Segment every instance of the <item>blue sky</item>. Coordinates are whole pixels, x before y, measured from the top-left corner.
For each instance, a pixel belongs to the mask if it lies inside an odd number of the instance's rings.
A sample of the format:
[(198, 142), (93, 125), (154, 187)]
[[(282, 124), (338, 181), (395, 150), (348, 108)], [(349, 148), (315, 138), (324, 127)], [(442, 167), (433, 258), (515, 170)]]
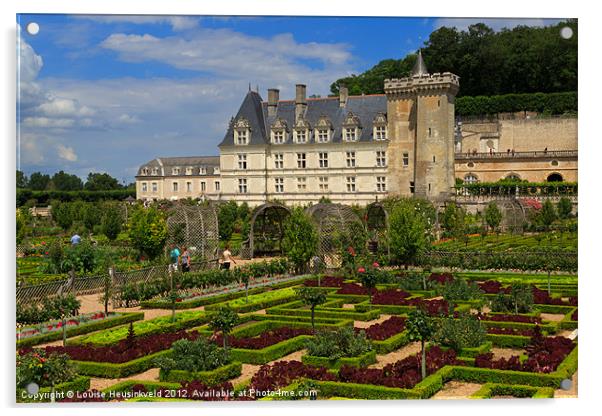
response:
[[(267, 88), (280, 88), (281, 99), (293, 98), (295, 83), (307, 83), (308, 94), (328, 95), (330, 83), (341, 77), (362, 72), (383, 59), (403, 57), (419, 48), (434, 29), (444, 25), (464, 29), (476, 19), (412, 18), (305, 17), (271, 17), (31, 15), (18, 15), (18, 72), (20, 80), (18, 103), (18, 168), (29, 174), (35, 171), (53, 173), (61, 169), (84, 177), (90, 172), (107, 172), (123, 181), (132, 182), (138, 166), (158, 156), (216, 155), (230, 117), (235, 115), (250, 83), (265, 98)], [(497, 29), (523, 24), (538, 26), (555, 23), (559, 20), (527, 19), (478, 19)], [(24, 30), (29, 22), (37, 22), (41, 28), (37, 35), (30, 35)]]

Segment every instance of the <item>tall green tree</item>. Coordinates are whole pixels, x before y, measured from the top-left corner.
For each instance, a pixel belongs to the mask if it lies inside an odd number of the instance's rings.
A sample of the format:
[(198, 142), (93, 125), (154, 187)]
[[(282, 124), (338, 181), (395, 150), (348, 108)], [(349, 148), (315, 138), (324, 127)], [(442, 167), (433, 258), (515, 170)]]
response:
[(28, 188), (28, 179), (24, 172), (20, 170), (16, 170), (16, 187), (19, 188)]
[(491, 229), (491, 230), (495, 232), (501, 223), (502, 217), (502, 212), (498, 206), (495, 202), (490, 202), (487, 206), (485, 210), (485, 220), (487, 224)]
[(121, 189), (121, 185), (117, 179), (106, 173), (94, 173), (90, 172), (87, 177), (85, 185), (85, 189), (91, 191), (110, 190), (114, 190)]
[(61, 191), (75, 191), (83, 189), (83, 184), (80, 178), (75, 175), (67, 173), (61, 170), (54, 174), (51, 179), (51, 182), (53, 189)]
[(565, 219), (570, 218), (570, 217), (572, 213), (572, 204), (571, 200), (567, 197), (561, 197), (557, 204), (557, 208), (558, 216), (561, 219)]
[(238, 216), (238, 208), (236, 202), (233, 200), (229, 200), (226, 204), (222, 204), (219, 209), (218, 216), (218, 223), (220, 240), (225, 241), (229, 241), (231, 238), (233, 232), (234, 226)]
[(543, 203), (539, 214), (539, 218), (546, 231), (548, 231), (553, 223), (557, 218), (556, 210), (552, 202), (548, 199)]
[(30, 175), (29, 182), (29, 188), (33, 190), (46, 190), (51, 180), (49, 175), (38, 172), (35, 172)]
[(121, 231), (123, 223), (123, 219), (120, 208), (114, 204), (107, 204), (104, 208), (104, 213), (102, 214), (101, 225), (101, 230), (104, 235), (111, 240), (115, 240)]
[(288, 259), (294, 266), (296, 273), (301, 273), (306, 270), (310, 260), (317, 253), (318, 243), (318, 235), (314, 225), (309, 217), (301, 207), (295, 207), (283, 225), (283, 230), (282, 249)]
[(164, 213), (155, 207), (146, 208), (138, 204), (132, 211), (130, 215), (128, 226), (129, 235), (133, 245), (137, 249), (142, 253), (146, 254), (149, 258), (153, 259), (161, 254), (165, 245), (168, 234), (167, 225)]
[(418, 212), (413, 204), (406, 202), (400, 202), (394, 206), (389, 219), (389, 232), (391, 255), (398, 262), (402, 264), (414, 263), (420, 254), (424, 252), (428, 247), (429, 243), (428, 232), (429, 234), (428, 226), (425, 217)]
[(449, 235), (459, 239), (464, 234), (466, 221), (466, 215), (463, 209), (452, 202), (447, 205), (444, 210), (441, 216), (441, 224), (444, 229)]

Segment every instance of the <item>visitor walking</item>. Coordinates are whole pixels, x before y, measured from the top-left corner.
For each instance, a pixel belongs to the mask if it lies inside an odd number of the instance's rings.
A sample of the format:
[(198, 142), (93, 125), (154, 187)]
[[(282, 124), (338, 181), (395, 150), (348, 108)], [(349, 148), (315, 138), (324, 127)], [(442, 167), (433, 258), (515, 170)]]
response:
[(182, 254), (180, 256), (180, 261), (183, 273), (186, 272), (190, 271), (191, 260), (190, 259), (190, 254), (187, 248), (184, 245)]
[(72, 245), (75, 246), (81, 243), (81, 238), (76, 232), (71, 238), (70, 240)]
[(229, 248), (229, 245), (227, 244), (222, 254), (222, 268), (229, 271), (232, 262), (236, 265), (236, 261), (232, 258), (232, 254)]
[(180, 256), (180, 252), (178, 248), (175, 244), (171, 245), (170, 257), (171, 263), (175, 271), (176, 269), (177, 271)]

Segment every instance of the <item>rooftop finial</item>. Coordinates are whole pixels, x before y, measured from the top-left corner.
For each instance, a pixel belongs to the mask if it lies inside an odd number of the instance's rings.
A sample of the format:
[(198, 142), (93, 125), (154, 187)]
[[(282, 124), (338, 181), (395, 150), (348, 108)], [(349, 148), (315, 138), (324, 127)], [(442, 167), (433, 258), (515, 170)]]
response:
[(428, 71), (425, 64), (422, 56), (421, 49), (418, 51), (418, 55), (416, 61), (416, 62), (412, 70), (412, 76), (421, 75), (427, 75)]
[(248, 91), (251, 92), (251, 84), (249, 81), (248, 87)]

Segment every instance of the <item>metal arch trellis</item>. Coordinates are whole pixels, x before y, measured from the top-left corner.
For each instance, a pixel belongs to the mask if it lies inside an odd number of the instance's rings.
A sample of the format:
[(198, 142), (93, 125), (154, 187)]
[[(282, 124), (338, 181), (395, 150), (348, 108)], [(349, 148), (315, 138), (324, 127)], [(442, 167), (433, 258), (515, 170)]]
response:
[(353, 232), (354, 228), (364, 230), (364, 226), (361, 219), (357, 215), (350, 206), (340, 204), (324, 203), (320, 203), (307, 208), (306, 212), (313, 220), (317, 228), (319, 239), (318, 255), (328, 267), (340, 267), (342, 262), (341, 249), (338, 245), (336, 239), (341, 235)]
[(268, 202), (257, 207), (252, 214), (249, 223), (249, 235), (244, 248), (245, 252), (244, 257), (249, 258), (253, 258), (256, 253), (260, 252), (264, 254), (268, 252), (282, 254), (281, 244), (283, 236), (283, 222), (291, 213), (290, 208), (274, 202)]
[(215, 206), (211, 204), (195, 205), (188, 205), (178, 204), (170, 210), (169, 216), (167, 220), (168, 231), (169, 237), (168, 244), (185, 245), (190, 250), (192, 254), (202, 259), (207, 260), (213, 259), (217, 256), (219, 249), (219, 240), (218, 219), (217, 210)]
[(504, 231), (508, 231), (514, 233), (522, 233), (524, 225), (526, 221), (526, 216), (525, 209), (521, 203), (516, 199), (512, 198), (513, 199), (501, 199), (493, 201), (502, 212), (502, 220), (499, 228)]
[(388, 235), (389, 235), (389, 214), (386, 207), (383, 203), (377, 201), (367, 205), (365, 217), (366, 227), (372, 241), (376, 241), (380, 247), (382, 243), (386, 249), (387, 256), (390, 256), (390, 247)]

